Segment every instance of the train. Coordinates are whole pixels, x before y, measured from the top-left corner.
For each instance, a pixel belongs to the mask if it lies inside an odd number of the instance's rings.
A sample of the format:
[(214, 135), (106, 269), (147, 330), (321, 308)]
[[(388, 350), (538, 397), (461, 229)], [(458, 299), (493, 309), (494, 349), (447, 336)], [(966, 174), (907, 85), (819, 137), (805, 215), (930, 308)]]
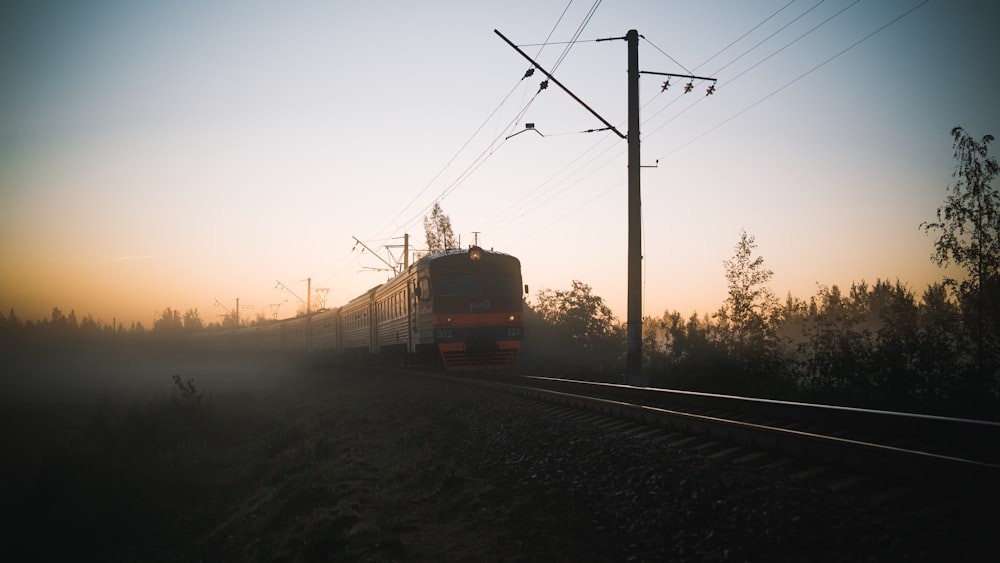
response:
[(384, 283), (374, 287), (339, 307), (280, 321), (204, 333), (200, 341), (216, 349), (221, 345), (230, 350), (304, 352), (357, 361), (385, 358), (406, 362), (434, 363), (449, 371), (513, 368), (517, 362), (523, 337), (523, 296), (529, 290), (522, 282), (520, 261), (514, 256), (476, 246), (427, 254)]

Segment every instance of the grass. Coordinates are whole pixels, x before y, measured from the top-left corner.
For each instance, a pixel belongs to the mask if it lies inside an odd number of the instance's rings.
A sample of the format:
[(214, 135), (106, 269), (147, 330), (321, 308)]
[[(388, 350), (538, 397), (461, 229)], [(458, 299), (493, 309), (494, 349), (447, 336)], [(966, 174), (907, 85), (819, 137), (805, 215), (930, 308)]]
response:
[(136, 369), (141, 372), (154, 365), (159, 374), (147, 375), (155, 392), (124, 394), (89, 393), (71, 401), (57, 392), (52, 399), (3, 397), (2, 417), (6, 462), (0, 470), (4, 489), (3, 528), (9, 536), (4, 552), (8, 560), (242, 560), (348, 561), (405, 559), (411, 554), (403, 537), (415, 533), (416, 512), (446, 519), (455, 517), (446, 511), (475, 505), (476, 484), (461, 463), (442, 454), (463, 429), (440, 408), (417, 404), (401, 414), (397, 405), (377, 396), (378, 386), (352, 386), (349, 380), (328, 373), (321, 376), (305, 370), (293, 375), (251, 362), (239, 370), (265, 369), (255, 382), (221, 386), (209, 376), (218, 369), (177, 371), (177, 365), (158, 359)]
[[(85, 417), (80, 406), (39, 407), (17, 413), (20, 432), (41, 441), (13, 454), (5, 470), (5, 482), (18, 482), (5, 504), (6, 530), (13, 530), (13, 552), (31, 559), (57, 559), (69, 552), (107, 560), (130, 559), (149, 552), (150, 547), (159, 553), (182, 553), (191, 534), (212, 524), (244, 483), (230, 478), (240, 461), (232, 456), (233, 447), (247, 442), (249, 429), (234, 425), (228, 413), (241, 414), (235, 419), (247, 419), (246, 405), (236, 405), (236, 397), (219, 397), (205, 405), (182, 395), (124, 405), (106, 402), (97, 406)], [(54, 414), (65, 418), (61, 422), (42, 429), (39, 422)]]

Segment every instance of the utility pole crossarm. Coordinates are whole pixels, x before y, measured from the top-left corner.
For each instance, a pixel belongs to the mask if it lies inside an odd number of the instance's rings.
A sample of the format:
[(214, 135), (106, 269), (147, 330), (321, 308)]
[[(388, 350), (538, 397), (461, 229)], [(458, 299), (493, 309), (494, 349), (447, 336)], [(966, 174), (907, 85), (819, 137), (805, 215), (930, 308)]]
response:
[(356, 242), (355, 248), (359, 244), (377, 258), (388, 267), (391, 271), (395, 273), (397, 272), (397, 268), (384, 259), (376, 253), (363, 242), (356, 237), (351, 236)]
[(688, 74), (683, 74), (669, 73), (650, 71), (637, 71), (641, 74), (647, 74), (680, 78), (686, 78), (694, 80), (706, 80), (715, 82), (718, 79), (710, 77), (705, 77)]
[(546, 76), (550, 80), (562, 89), (589, 112), (600, 120), (608, 129), (613, 131), (622, 139), (628, 138), (610, 123), (601, 116), (567, 88), (523, 51), (496, 29), (493, 31), (496, 34)]

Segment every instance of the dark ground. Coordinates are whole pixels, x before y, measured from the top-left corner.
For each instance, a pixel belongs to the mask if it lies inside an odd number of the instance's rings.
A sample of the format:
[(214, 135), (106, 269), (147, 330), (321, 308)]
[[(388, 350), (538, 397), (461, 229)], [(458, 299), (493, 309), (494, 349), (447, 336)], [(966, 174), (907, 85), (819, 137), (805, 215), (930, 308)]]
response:
[(985, 520), (964, 510), (945, 517), (911, 514), (905, 500), (875, 507), (862, 493), (832, 493), (819, 482), (794, 480), (780, 470), (753, 469), (599, 426), (569, 422), (506, 396), (421, 378), (371, 370), (320, 371), (314, 367), (291, 367), (248, 358), (219, 375), (219, 363), (163, 361), (143, 368), (152, 384), (137, 399), (97, 392), (47, 401), (4, 394), (3, 527), (8, 560), (267, 561), (989, 561), (995, 556), (996, 513)]

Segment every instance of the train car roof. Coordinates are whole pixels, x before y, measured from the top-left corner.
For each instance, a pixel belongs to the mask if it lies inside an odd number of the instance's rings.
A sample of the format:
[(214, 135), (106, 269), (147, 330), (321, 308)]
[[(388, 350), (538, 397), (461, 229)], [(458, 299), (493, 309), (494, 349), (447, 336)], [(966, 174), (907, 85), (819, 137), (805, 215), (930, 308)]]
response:
[[(439, 259), (451, 256), (460, 255), (469, 253), (470, 248), (460, 249), (452, 249), (431, 254), (425, 256), (416, 261), (411, 267), (419, 265), (426, 264)], [(512, 258), (517, 259), (514, 256), (501, 252), (479, 248), (483, 252), (487, 254)]]
[[(423, 270), (429, 268), (432, 262), (445, 258), (468, 254), (472, 247), (461, 249), (451, 249), (444, 251), (433, 253), (422, 257), (409, 266), (407, 270), (388, 279), (385, 283), (375, 286), (335, 309), (354, 306), (372, 299), (377, 290), (390, 284), (395, 280), (405, 276), (410, 275), (419, 270)], [(483, 249), (475, 246), (485, 254), (501, 257), (510, 258), (519, 262), (517, 258), (509, 254), (492, 250)]]

